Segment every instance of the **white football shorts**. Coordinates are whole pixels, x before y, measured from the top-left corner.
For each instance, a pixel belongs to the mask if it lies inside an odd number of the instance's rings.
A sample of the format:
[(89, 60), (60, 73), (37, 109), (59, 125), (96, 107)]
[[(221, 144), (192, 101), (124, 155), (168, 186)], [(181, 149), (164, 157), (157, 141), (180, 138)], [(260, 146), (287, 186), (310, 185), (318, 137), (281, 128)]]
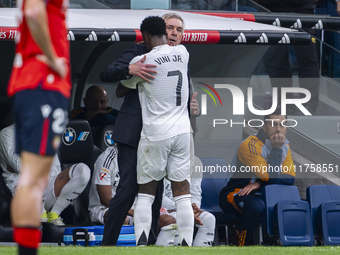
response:
[(146, 138), (140, 140), (138, 148), (137, 179), (138, 184), (143, 184), (151, 182), (152, 180), (159, 181), (165, 177), (166, 177), (171, 181), (180, 182), (186, 180), (190, 183), (190, 133), (185, 133), (160, 141), (150, 141)]

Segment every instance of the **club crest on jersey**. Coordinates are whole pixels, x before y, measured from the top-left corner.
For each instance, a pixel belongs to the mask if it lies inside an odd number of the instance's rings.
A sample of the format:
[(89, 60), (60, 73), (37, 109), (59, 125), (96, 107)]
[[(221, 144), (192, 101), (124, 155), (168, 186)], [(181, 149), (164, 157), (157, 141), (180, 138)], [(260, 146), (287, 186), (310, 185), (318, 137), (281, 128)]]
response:
[(104, 180), (103, 179), (106, 175), (108, 173), (102, 173), (102, 171), (99, 175), (100, 180)]
[(69, 145), (73, 144), (76, 139), (76, 133), (74, 129), (70, 127), (67, 127), (64, 132), (62, 136), (62, 140), (65, 145)]
[(114, 142), (112, 138), (113, 131), (111, 130), (107, 130), (104, 135), (104, 139), (105, 143), (108, 147), (112, 147), (114, 144)]

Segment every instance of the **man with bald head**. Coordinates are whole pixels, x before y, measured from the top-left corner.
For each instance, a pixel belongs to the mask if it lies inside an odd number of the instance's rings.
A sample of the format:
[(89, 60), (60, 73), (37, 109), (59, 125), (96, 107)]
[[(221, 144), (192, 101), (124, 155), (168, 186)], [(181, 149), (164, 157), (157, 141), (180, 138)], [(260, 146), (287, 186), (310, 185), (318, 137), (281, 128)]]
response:
[(90, 124), (91, 128), (110, 124), (114, 124), (118, 113), (118, 111), (108, 106), (107, 107), (108, 101), (108, 96), (107, 92), (103, 86), (97, 85), (93, 85), (87, 89), (83, 102), (85, 106), (74, 110), (71, 113), (71, 119), (86, 119)]

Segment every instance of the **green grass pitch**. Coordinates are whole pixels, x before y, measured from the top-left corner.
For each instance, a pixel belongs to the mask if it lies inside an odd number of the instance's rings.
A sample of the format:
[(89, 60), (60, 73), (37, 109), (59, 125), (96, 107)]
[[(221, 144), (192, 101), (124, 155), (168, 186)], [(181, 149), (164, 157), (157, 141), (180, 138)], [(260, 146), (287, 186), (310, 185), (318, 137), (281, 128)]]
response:
[[(38, 254), (41, 255), (97, 255), (115, 254), (120, 255), (157, 255), (161, 254), (182, 255), (210, 255), (208, 254), (217, 255), (225, 255), (229, 254), (234, 255), (263, 255), (273, 254), (284, 255), (301, 255), (305, 254), (312, 255), (318, 255), (335, 254), (340, 253), (340, 246), (335, 247), (329, 246), (305, 247), (297, 247), (259, 246), (243, 247), (227, 246), (205, 247), (155, 247), (151, 246), (145, 247), (98, 247), (100, 246), (92, 247), (68, 246), (57, 247), (59, 246), (54, 246), (52, 247), (41, 247)], [(17, 251), (16, 247), (2, 247), (0, 249), (0, 255), (15, 255)]]

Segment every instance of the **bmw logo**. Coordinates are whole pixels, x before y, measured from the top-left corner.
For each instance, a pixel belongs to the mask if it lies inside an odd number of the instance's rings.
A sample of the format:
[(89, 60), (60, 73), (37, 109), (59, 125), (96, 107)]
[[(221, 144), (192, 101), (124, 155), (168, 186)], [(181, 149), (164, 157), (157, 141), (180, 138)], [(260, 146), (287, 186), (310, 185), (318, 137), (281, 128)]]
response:
[(114, 145), (114, 141), (112, 139), (112, 134), (113, 134), (112, 130), (107, 130), (104, 135), (104, 139), (105, 143), (108, 147), (110, 147)]
[(76, 139), (76, 133), (74, 129), (70, 127), (67, 127), (64, 132), (62, 136), (62, 140), (65, 145), (69, 145), (73, 144)]

